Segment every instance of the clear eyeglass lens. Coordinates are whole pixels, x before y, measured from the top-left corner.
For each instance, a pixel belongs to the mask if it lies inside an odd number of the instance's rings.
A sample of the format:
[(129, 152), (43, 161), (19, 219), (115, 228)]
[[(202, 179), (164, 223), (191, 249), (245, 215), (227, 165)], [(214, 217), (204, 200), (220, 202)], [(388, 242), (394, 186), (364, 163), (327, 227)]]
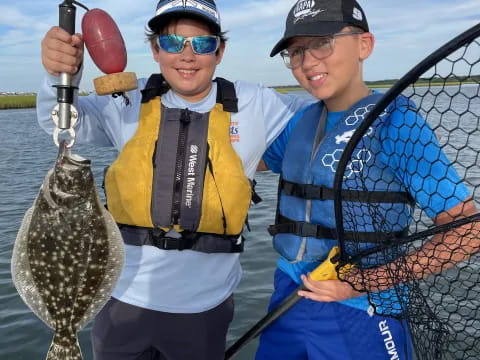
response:
[(320, 37), (313, 39), (304, 46), (294, 47), (284, 50), (280, 54), (284, 61), (286, 66), (291, 69), (299, 66), (303, 63), (305, 51), (309, 51), (312, 56), (319, 60), (329, 57), (333, 52), (334, 38), (338, 36), (353, 35), (363, 34), (363, 31), (352, 31), (350, 32), (342, 32), (334, 34), (330, 37)]
[(305, 45), (300, 47), (296, 47), (290, 48), (285, 51), (281, 54), (288, 68), (295, 68), (299, 66), (303, 63), (304, 55), (307, 50), (316, 58), (320, 60), (329, 56), (332, 54), (333, 46), (332, 47), (333, 38), (317, 38), (313, 39)]
[(307, 48), (314, 57), (318, 59), (322, 59), (327, 57), (331, 55), (333, 51), (333, 45), (332, 47), (333, 39), (334, 38), (317, 38), (319, 39), (315, 39), (310, 42)]
[(289, 56), (287, 51), (285, 50), (284, 50), (280, 52), (280, 54), (287, 68), (292, 68), (291, 63), (291, 61), (290, 56)]

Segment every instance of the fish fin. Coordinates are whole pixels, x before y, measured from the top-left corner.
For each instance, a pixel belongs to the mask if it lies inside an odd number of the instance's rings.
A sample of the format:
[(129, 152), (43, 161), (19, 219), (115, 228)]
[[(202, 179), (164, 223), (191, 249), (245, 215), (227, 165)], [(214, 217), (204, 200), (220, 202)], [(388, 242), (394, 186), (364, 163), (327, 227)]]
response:
[(65, 338), (62, 338), (59, 334), (55, 333), (52, 343), (47, 354), (46, 360), (81, 360), (83, 359), (80, 347), (76, 335), (74, 341), (65, 341)]

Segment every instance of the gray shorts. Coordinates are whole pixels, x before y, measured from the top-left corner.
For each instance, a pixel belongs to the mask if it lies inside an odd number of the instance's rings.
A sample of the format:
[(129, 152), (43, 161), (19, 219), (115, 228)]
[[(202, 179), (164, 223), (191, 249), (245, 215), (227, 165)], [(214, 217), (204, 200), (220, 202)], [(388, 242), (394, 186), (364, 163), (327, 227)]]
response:
[(226, 346), (226, 336), (229, 324), (233, 319), (233, 295), (215, 308), (204, 312), (188, 314), (159, 312), (130, 305), (119, 301), (113, 298), (109, 301), (96, 317), (92, 329), (92, 339), (94, 356), (94, 360), (223, 360)]

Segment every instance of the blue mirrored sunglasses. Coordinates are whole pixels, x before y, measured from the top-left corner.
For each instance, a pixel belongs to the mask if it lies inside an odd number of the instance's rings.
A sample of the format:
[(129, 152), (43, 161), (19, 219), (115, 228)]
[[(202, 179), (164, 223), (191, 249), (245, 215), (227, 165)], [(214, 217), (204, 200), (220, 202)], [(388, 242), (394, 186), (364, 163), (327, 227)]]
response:
[(177, 35), (171, 34), (165, 34), (163, 35), (159, 35), (157, 39), (157, 43), (160, 48), (170, 53), (180, 53), (184, 50), (186, 42), (190, 42), (193, 52), (200, 55), (207, 54), (211, 54), (217, 51), (220, 44), (220, 40), (218, 36), (208, 35), (201, 36), (185, 37)]

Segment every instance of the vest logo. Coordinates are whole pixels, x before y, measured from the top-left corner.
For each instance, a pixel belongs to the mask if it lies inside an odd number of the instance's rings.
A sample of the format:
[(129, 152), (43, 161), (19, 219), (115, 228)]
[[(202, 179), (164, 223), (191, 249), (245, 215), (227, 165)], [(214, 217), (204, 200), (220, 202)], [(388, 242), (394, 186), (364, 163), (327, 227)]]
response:
[(322, 9), (314, 10), (314, 8), (316, 4), (314, 0), (299, 0), (296, 5), (293, 11), (294, 21), (292, 22), (296, 23), (302, 20), (306, 17), (313, 17), (326, 10)]
[(387, 353), (390, 356), (390, 360), (399, 360), (399, 356), (397, 351), (395, 342), (394, 342), (392, 334), (387, 323), (387, 319), (379, 322), (379, 329), (382, 336)]
[(231, 143), (240, 142), (239, 125), (238, 127), (239, 123), (237, 122), (231, 122), (230, 127), (230, 139)]
[(188, 176), (195, 176), (196, 172), (195, 166), (196, 166), (198, 155), (196, 154), (192, 154), (189, 156), (188, 163)]
[(359, 21), (362, 21), (363, 19), (363, 15), (361, 11), (360, 10), (360, 9), (354, 7), (352, 15), (353, 18)]
[(337, 145), (343, 142), (344, 143), (348, 143), (355, 131), (356, 130), (349, 130), (340, 135), (335, 136), (335, 142)]
[(190, 145), (190, 153), (188, 157), (187, 170), (186, 186), (185, 201), (185, 206), (191, 209), (192, 205), (192, 200), (195, 193), (196, 177), (197, 170), (196, 168), (198, 157), (198, 145)]

